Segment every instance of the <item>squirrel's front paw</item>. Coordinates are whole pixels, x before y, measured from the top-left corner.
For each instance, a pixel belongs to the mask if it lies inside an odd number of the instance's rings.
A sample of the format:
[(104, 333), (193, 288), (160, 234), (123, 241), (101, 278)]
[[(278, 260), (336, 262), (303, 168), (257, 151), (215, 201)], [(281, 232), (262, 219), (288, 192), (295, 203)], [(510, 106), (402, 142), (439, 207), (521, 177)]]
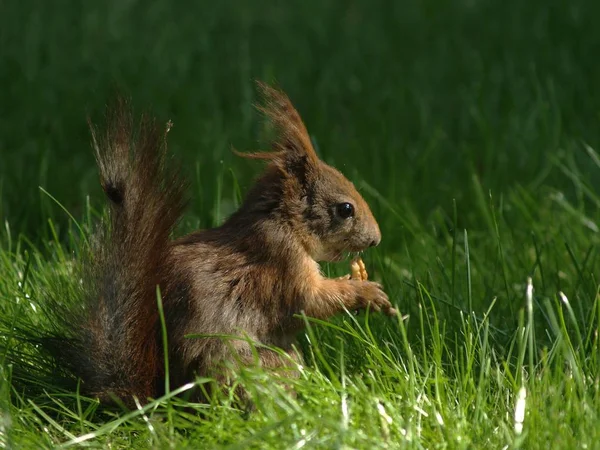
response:
[(376, 311), (382, 311), (389, 315), (393, 316), (397, 315), (397, 310), (393, 308), (386, 293), (384, 292), (381, 284), (376, 282), (368, 281), (359, 281), (349, 280), (356, 286), (357, 294), (357, 309), (367, 308), (369, 306)]

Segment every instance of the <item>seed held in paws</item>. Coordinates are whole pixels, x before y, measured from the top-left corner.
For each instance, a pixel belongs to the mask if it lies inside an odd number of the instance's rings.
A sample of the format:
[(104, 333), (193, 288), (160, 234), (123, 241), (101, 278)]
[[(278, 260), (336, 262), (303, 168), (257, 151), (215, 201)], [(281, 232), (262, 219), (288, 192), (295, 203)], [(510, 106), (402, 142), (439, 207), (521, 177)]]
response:
[(353, 280), (364, 281), (368, 281), (368, 273), (364, 263), (360, 257), (356, 257), (358, 258), (353, 259), (351, 263), (351, 277), (349, 277)]

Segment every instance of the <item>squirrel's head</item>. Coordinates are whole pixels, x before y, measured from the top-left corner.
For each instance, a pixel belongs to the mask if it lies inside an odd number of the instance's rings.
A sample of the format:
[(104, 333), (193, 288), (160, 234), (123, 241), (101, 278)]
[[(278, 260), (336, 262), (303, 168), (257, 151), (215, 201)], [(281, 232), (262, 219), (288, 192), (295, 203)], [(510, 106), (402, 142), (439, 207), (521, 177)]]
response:
[(379, 244), (381, 237), (379, 227), (369, 207), (352, 183), (337, 170), (320, 160), (316, 154), (305, 126), (298, 113), (284, 93), (264, 84), (258, 83), (265, 99), (264, 105), (259, 107), (280, 132), (271, 152), (245, 153), (238, 154), (245, 157), (270, 161), (269, 167), (251, 196), (257, 202), (270, 206), (262, 209), (272, 209), (291, 226), (295, 235), (315, 261), (335, 261), (343, 258), (347, 253), (358, 252)]

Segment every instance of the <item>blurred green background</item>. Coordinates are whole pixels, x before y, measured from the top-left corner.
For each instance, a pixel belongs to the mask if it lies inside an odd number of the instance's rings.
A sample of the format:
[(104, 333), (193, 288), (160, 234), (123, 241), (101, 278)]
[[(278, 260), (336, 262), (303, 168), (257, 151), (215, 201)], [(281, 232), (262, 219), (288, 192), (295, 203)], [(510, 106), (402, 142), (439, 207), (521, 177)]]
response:
[[(600, 78), (600, 34), (594, 24), (600, 12), (600, 2), (544, 0), (262, 1), (186, 2), (119, 0), (95, 2), (29, 0), (3, 2), (0, 6), (0, 215), (15, 236), (21, 233), (36, 243), (49, 237), (48, 218), (55, 222), (61, 237), (70, 223), (66, 214), (38, 188), (42, 186), (77, 218), (84, 216), (87, 195), (95, 207), (102, 205), (85, 116), (101, 122), (105, 104), (119, 91), (131, 96), (137, 111), (150, 110), (164, 121), (174, 121), (169, 143), (192, 183), (192, 203), (182, 228), (216, 225), (235, 206), (237, 186), (244, 193), (259, 168), (233, 156), (229, 149), (251, 150), (261, 146), (264, 128), (252, 105), (257, 100), (253, 79), (276, 82), (287, 92), (304, 118), (321, 156), (342, 170), (360, 187), (380, 222), (384, 238), (379, 252), (392, 294), (410, 304), (408, 289), (421, 279), (437, 297), (455, 305), (470, 302), (481, 312), (494, 296), (502, 296), (500, 312), (513, 313), (521, 303), (526, 276), (533, 275), (541, 293), (553, 295), (567, 284), (576, 296), (584, 287), (593, 298), (596, 285), (582, 274), (595, 270), (597, 199), (593, 193), (599, 172), (584, 147), (598, 148), (600, 96), (594, 87)], [(466, 274), (463, 229), (469, 232), (471, 266)]]
[(1, 213), (17, 230), (36, 235), (52, 211), (44, 210), (38, 185), (43, 186), (75, 213), (82, 208), (84, 195), (96, 192), (96, 174), (90, 149), (85, 115), (101, 120), (104, 105), (117, 89), (130, 95), (140, 110), (149, 108), (162, 120), (172, 119), (171, 150), (190, 164), (189, 176), (198, 181), (197, 191), (213, 191), (215, 166), (221, 161), (241, 172), (246, 165), (232, 159), (229, 147), (255, 149), (257, 117), (250, 106), (255, 99), (253, 78), (278, 82), (289, 94), (303, 116), (324, 158), (342, 168), (350, 177), (355, 169), (392, 204), (410, 201), (417, 214), (427, 216), (437, 205), (450, 206), (454, 197), (464, 209), (473, 201), (468, 191), (471, 169), (480, 177), (483, 188), (500, 194), (516, 183), (535, 186), (546, 173), (550, 159), (572, 140), (582, 140), (593, 146), (598, 142), (598, 99), (594, 87), (600, 75), (598, 32), (593, 31), (600, 5), (591, 1), (558, 1), (427, 0), (379, 1), (230, 1), (211, 2), (125, 1), (86, 2), (29, 0), (5, 2), (0, 6), (0, 97)]

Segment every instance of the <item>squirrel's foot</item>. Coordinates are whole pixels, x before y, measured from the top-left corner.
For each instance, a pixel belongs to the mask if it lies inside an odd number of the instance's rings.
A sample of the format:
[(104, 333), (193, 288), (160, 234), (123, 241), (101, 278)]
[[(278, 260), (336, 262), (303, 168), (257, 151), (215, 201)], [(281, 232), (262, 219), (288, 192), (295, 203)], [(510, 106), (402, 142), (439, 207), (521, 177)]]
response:
[(397, 310), (392, 306), (386, 293), (384, 292), (381, 284), (376, 282), (368, 281), (363, 281), (349, 280), (349, 282), (354, 284), (357, 292), (357, 309), (363, 309), (369, 307), (375, 311), (379, 312), (383, 312), (391, 316), (394, 316), (398, 314)]

